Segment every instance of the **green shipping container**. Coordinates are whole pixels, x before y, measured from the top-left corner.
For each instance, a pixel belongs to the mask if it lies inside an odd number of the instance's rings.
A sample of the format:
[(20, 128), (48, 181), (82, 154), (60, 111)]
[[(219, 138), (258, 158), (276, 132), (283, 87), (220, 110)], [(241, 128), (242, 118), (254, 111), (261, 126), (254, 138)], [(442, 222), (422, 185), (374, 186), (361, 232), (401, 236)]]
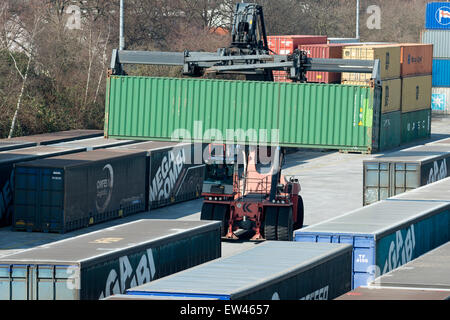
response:
[(406, 113), (402, 113), (401, 118), (401, 143), (403, 144), (411, 142), (422, 139), (426, 139), (431, 137), (431, 108), (426, 110), (418, 111)]
[(383, 151), (395, 148), (401, 145), (400, 126), (401, 128), (401, 110), (396, 112), (392, 112), (381, 115), (380, 132), (380, 151)]
[(269, 144), (290, 147), (323, 148), (369, 153), (379, 150), (381, 102), (381, 89), (373, 89), (368, 87), (326, 84), (305, 84), (241, 81), (139, 77), (125, 77), (113, 76), (108, 79), (106, 105), (105, 135), (112, 138), (150, 140), (196, 142), (217, 142), (264, 145)]

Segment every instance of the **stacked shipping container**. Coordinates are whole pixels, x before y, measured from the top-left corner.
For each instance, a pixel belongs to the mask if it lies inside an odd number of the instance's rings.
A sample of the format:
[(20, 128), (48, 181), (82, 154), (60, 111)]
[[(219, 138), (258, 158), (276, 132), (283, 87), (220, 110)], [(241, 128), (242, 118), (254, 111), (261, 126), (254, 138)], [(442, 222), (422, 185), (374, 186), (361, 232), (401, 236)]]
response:
[[(380, 60), (380, 74), (383, 88), (382, 90), (381, 109), (382, 111), (380, 125), (380, 145), (381, 149), (388, 149), (396, 147), (401, 144), (400, 128), (401, 124), (401, 78), (400, 80), (401, 68), (400, 60), (401, 52), (401, 48), (397, 46), (387, 45), (376, 45), (363, 44), (359, 45), (345, 46), (343, 49), (343, 59), (372, 60)], [(370, 86), (371, 74), (355, 73), (343, 73), (341, 83), (347, 85)]]
[[(415, 140), (429, 137), (431, 130), (431, 113), (430, 109), (431, 101), (432, 46), (423, 44), (385, 44), (381, 45), (366, 45), (345, 47), (343, 51), (343, 58), (369, 60), (379, 59), (381, 63), (381, 77), (383, 88), (381, 125), (385, 127), (380, 136), (380, 143), (386, 149), (395, 147)], [(370, 74), (343, 73), (341, 83), (355, 85), (370, 85)]]
[(450, 3), (446, 2), (434, 2), (427, 5), (426, 20), (425, 29), (422, 33), (422, 42), (434, 45), (433, 56), (433, 70), (432, 109), (434, 113), (442, 113), (446, 114), (450, 113)]
[(433, 46), (425, 44), (401, 44), (401, 73), (402, 85), (401, 126), (401, 143), (404, 144), (420, 139), (430, 138), (431, 133), (431, 101), (432, 79), (432, 58)]
[[(276, 54), (283, 55), (287, 55), (291, 54), (302, 45), (315, 44), (327, 44), (327, 36), (301, 35), (281, 35), (277, 36), (268, 36), (268, 41), (269, 49), (273, 51)], [(287, 78), (287, 73), (284, 71), (274, 71), (273, 73), (275, 82), (293, 82)]]

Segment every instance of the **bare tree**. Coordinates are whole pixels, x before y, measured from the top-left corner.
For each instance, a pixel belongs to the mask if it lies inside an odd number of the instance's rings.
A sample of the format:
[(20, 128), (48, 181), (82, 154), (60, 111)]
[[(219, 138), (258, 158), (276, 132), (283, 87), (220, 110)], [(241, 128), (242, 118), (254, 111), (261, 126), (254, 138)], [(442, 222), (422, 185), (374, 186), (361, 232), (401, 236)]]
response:
[(28, 57), (28, 60), (25, 71), (22, 73), (18, 67), (17, 62), (8, 45), (7, 49), (11, 58), (14, 62), (15, 67), (22, 80), (21, 90), (18, 98), (8, 138), (12, 138), (16, 123), (18, 114), (22, 104), (22, 100), (27, 83), (31, 64), (35, 54), (34, 48), (35, 46), (35, 38), (42, 29), (42, 27), (44, 12), (42, 5), (39, 1), (34, 0), (28, 2), (26, 6), (21, 6), (13, 8), (9, 7), (4, 10), (11, 11), (11, 15), (8, 21), (13, 24), (17, 24), (18, 28), (24, 32), (20, 32), (22, 36), (20, 43), (17, 38), (10, 40), (9, 35), (5, 33), (5, 43), (13, 42), (21, 47), (25, 52)]

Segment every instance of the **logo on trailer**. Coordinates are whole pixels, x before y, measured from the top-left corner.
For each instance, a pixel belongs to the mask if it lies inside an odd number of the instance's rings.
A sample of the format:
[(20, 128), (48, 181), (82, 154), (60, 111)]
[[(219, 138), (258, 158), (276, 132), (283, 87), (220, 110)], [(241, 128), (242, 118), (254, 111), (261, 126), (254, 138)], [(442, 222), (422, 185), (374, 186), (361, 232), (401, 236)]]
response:
[(102, 299), (111, 295), (118, 294), (123, 294), (127, 289), (141, 285), (151, 281), (154, 279), (156, 271), (154, 258), (152, 249), (149, 249), (141, 255), (138, 265), (134, 268), (131, 263), (128, 256), (124, 256), (119, 259), (118, 268), (116, 267), (111, 269), (106, 280), (105, 286), (105, 290), (101, 292), (99, 299)]
[(96, 208), (99, 213), (104, 213), (108, 207), (111, 200), (114, 182), (114, 172), (112, 166), (109, 164), (103, 168), (103, 172), (106, 173), (106, 177), (97, 181), (97, 193)]
[(415, 230), (414, 225), (411, 225), (409, 229), (406, 230), (406, 235), (400, 230), (395, 233), (395, 239), (391, 241), (389, 248), (388, 256), (385, 262), (382, 274), (384, 274), (395, 269), (400, 266), (405, 264), (409, 262), (413, 259), (415, 251), (416, 243)]
[(176, 151), (169, 151), (167, 155), (162, 159), (161, 166), (157, 170), (154, 178), (152, 181), (150, 188), (150, 201), (158, 201), (165, 200), (169, 199), (177, 183), (177, 181), (182, 171), (183, 167), (186, 163), (186, 157), (184, 149), (180, 149), (176, 154)]
[(438, 9), (436, 13), (436, 19), (438, 23), (445, 26), (450, 24), (450, 7), (442, 7)]

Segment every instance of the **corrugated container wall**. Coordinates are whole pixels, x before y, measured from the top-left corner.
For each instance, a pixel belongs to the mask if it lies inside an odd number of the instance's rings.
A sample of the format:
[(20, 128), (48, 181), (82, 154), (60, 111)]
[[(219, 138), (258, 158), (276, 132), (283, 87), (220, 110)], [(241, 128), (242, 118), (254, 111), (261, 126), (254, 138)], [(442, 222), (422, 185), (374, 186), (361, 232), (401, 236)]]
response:
[(446, 88), (434, 87), (432, 89), (432, 109), (433, 113), (438, 113), (449, 114), (450, 112), (450, 88)]
[(427, 76), (407, 77), (402, 79), (402, 112), (404, 113), (429, 109), (431, 109), (432, 80), (432, 75)]
[(433, 45), (429, 44), (400, 44), (401, 48), (401, 76), (403, 77), (417, 75), (431, 75), (433, 68)]
[[(309, 58), (313, 58), (336, 59), (342, 59), (342, 52), (344, 45), (329, 44), (325, 45), (301, 45), (297, 48), (307, 52)], [(341, 73), (319, 72), (313, 72), (309, 71), (306, 75), (308, 82), (319, 83), (341, 83)]]
[[(381, 45), (369, 46), (363, 45), (361, 46), (352, 46), (344, 47), (343, 52), (343, 59), (370, 60), (380, 60), (380, 67), (381, 79), (383, 80), (400, 78), (401, 70), (400, 58), (401, 54), (401, 50), (400, 46), (386, 45)], [(348, 81), (352, 82), (356, 81), (369, 84), (371, 76), (370, 74), (358, 73), (342, 73), (342, 83), (344, 84)]]
[(114, 294), (125, 293), (126, 289), (152, 281), (221, 257), (220, 222), (204, 221), (157, 220), (145, 219), (108, 228), (29, 249), (0, 258), (0, 300), (98, 300)]
[(433, 62), (433, 76), (432, 83), (433, 87), (450, 87), (450, 59), (434, 59)]
[(433, 29), (450, 30), (450, 4), (447, 2), (432, 2), (427, 4), (425, 23), (425, 29)]
[(382, 95), (382, 102), (381, 100), (382, 108), (382, 113), (386, 113), (393, 112), (401, 110), (401, 101), (402, 97), (401, 93), (402, 87), (402, 83), (401, 79), (394, 79), (392, 80), (386, 80), (382, 81), (382, 88), (383, 86)]
[(300, 45), (315, 44), (327, 44), (327, 36), (305, 35), (279, 35), (277, 36), (268, 36), (268, 44), (269, 48), (277, 54), (282, 55), (287, 55), (292, 54), (294, 50), (298, 48)]
[(388, 150), (397, 147), (401, 145), (401, 137), (400, 133), (401, 127), (401, 112), (399, 111), (384, 113), (381, 115), (380, 130), (380, 150)]
[(422, 31), (422, 43), (429, 44), (433, 44), (433, 58), (441, 58), (450, 59), (450, 29), (448, 30), (426, 30)]
[(401, 126), (401, 143), (404, 144), (418, 140), (427, 139), (431, 137), (431, 117), (432, 115), (431, 108), (428, 109), (414, 112), (402, 113)]
[(97, 150), (72, 155), (68, 155), (33, 161), (15, 165), (15, 183), (13, 227), (17, 230), (64, 233), (102, 222), (144, 211), (146, 202), (145, 196), (146, 186), (146, 153), (121, 150)]
[[(278, 36), (268, 36), (268, 43), (269, 49), (279, 55), (288, 55), (293, 53), (300, 45), (311, 44), (327, 44), (327, 36), (301, 35), (280, 35)], [(274, 79), (275, 82), (293, 82), (287, 76), (287, 72), (283, 71), (273, 71)]]
[(217, 141), (242, 144), (278, 144), (288, 147), (307, 147), (370, 152), (378, 149), (379, 138), (380, 92), (369, 87), (347, 86), (324, 84), (295, 84), (247, 81), (132, 77), (120, 77), (114, 76), (108, 79), (108, 91), (106, 101), (105, 135), (114, 138), (148, 140), (177, 141), (206, 143)]

